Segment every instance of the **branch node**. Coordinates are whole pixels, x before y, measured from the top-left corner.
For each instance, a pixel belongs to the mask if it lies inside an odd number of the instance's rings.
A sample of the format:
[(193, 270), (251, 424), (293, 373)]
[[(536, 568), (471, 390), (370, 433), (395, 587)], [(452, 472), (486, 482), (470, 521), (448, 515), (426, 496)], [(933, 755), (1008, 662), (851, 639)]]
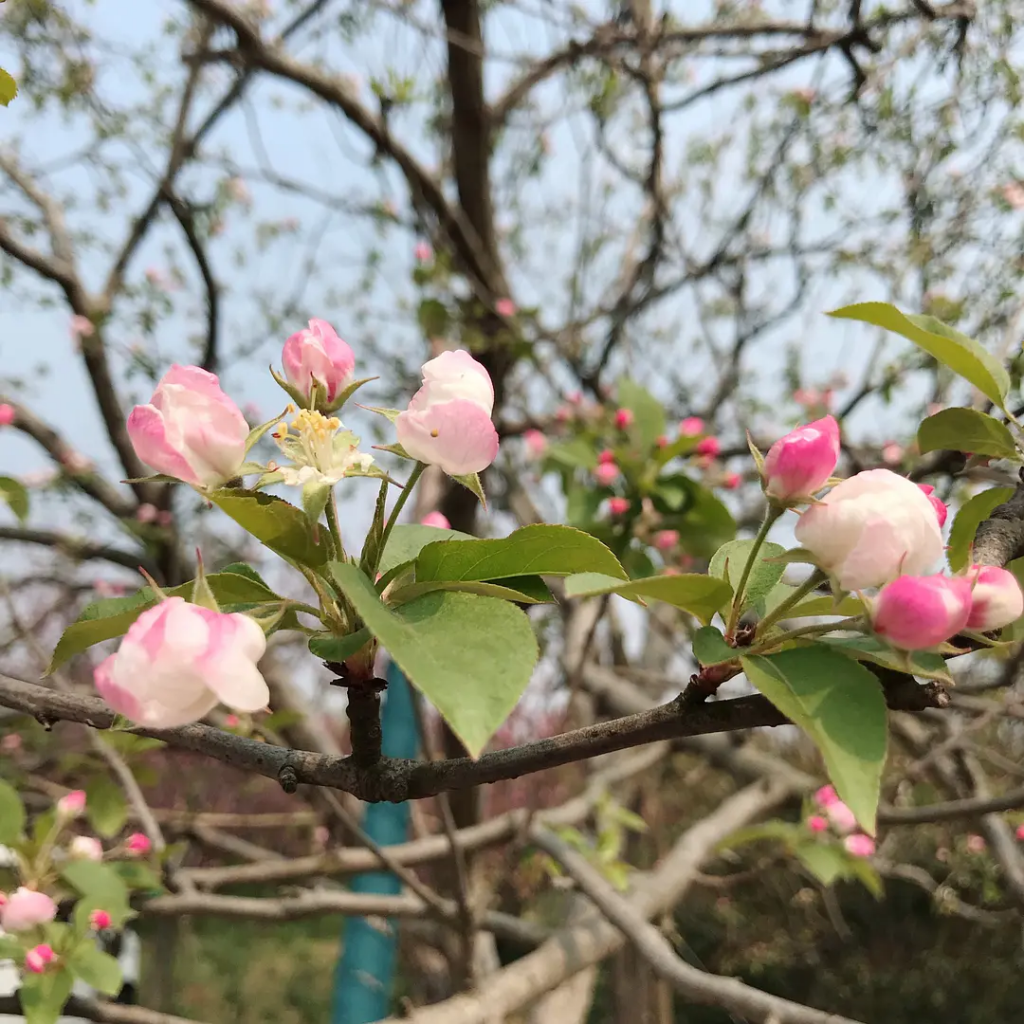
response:
[(295, 768), (291, 765), (284, 765), (280, 770), (278, 774), (278, 780), (281, 787), (285, 793), (290, 795), (296, 792), (298, 785), (298, 777)]

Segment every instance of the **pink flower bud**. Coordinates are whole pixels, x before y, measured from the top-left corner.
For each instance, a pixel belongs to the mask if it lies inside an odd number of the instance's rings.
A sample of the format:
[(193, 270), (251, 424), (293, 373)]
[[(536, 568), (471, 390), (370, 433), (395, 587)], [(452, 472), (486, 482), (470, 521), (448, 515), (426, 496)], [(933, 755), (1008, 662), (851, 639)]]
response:
[(333, 402), (351, 381), (355, 365), (355, 357), (351, 348), (339, 337), (330, 324), (322, 319), (309, 319), (309, 327), (291, 335), (285, 342), (282, 354), (282, 363), (289, 382), (308, 399), (311, 395), (315, 380), (325, 389), (327, 402)]
[(29, 972), (40, 974), (45, 972), (46, 968), (55, 958), (55, 954), (52, 948), (47, 944), (40, 944), (29, 950), (25, 956), (25, 967)]
[(150, 852), (151, 847), (151, 843), (148, 837), (142, 833), (134, 833), (129, 835), (125, 842), (125, 847), (126, 851), (135, 856), (142, 856)]
[(598, 462), (601, 464), (608, 464), (615, 463), (616, 459), (613, 451), (609, 449), (603, 449), (598, 456)]
[(48, 895), (25, 887), (21, 887), (9, 895), (6, 902), (0, 910), (0, 928), (8, 932), (24, 931), (53, 920), (57, 910), (57, 905)]
[(81, 315), (75, 315), (70, 318), (69, 325), (69, 330), (73, 340), (77, 341), (84, 337), (88, 337), (93, 335), (95, 331), (94, 325), (88, 317)]
[(580, 405), (583, 401), (583, 393), (579, 390), (573, 390), (566, 395), (566, 401), (571, 405)]
[(791, 431), (774, 443), (765, 457), (764, 469), (765, 489), (768, 496), (782, 502), (807, 498), (823, 488), (834, 471), (839, 457), (840, 449), (839, 425), (831, 415)]
[(57, 805), (57, 813), (59, 817), (68, 820), (78, 817), (84, 811), (86, 803), (86, 793), (82, 790), (75, 790), (70, 792), (58, 800)]
[(986, 840), (981, 836), (976, 834), (972, 834), (967, 837), (966, 846), (969, 852), (976, 854), (983, 853), (986, 849)]
[(972, 565), (966, 577), (973, 584), (970, 613), (966, 624), (968, 628), (984, 632), (1000, 628), (1017, 620), (1024, 612), (1024, 597), (1016, 577), (1008, 570), (995, 566)]
[(819, 833), (825, 831), (828, 827), (828, 823), (825, 817), (818, 815), (812, 815), (807, 818), (806, 823), (809, 830), (815, 833)]
[(701, 439), (696, 446), (695, 450), (698, 455), (710, 459), (715, 457), (721, 452), (721, 445), (718, 439), (712, 435)]
[(90, 915), (89, 919), (91, 928), (96, 931), (101, 931), (110, 927), (112, 923), (111, 915), (107, 911), (100, 909), (95, 909)]
[(656, 442), (656, 446), (659, 448), (663, 448), (667, 447), (669, 443), (669, 439), (667, 435), (663, 434), (657, 437)]
[(614, 421), (617, 428), (621, 429), (625, 429), (633, 424), (635, 417), (633, 411), (627, 408), (619, 408), (615, 414)]
[(1024, 824), (1022, 824), (1017, 827), (1015, 834), (1018, 840), (1024, 841)]
[(814, 795), (814, 800), (820, 807), (827, 808), (839, 802), (839, 797), (833, 785), (827, 785), (818, 789)]
[(920, 650), (936, 646), (953, 636), (966, 626), (971, 608), (971, 589), (969, 581), (962, 577), (953, 578), (940, 575), (928, 576), (902, 576), (882, 588), (872, 607), (872, 618), (874, 631), (896, 647), (906, 650)]
[(686, 437), (698, 436), (704, 433), (705, 426), (703, 419), (693, 416), (682, 420), (680, 424), (680, 435)]
[(491, 418), (494, 399), (493, 387), (487, 370), (465, 350), (445, 351), (422, 366), (423, 385), (412, 398), (406, 411), (400, 413), (396, 421), (397, 438), (408, 454), (421, 462), (437, 465), (447, 474), (454, 476), (480, 472), (493, 462), (498, 453), (499, 439)]
[(97, 690), (112, 708), (140, 725), (166, 729), (200, 720), (220, 701), (238, 711), (255, 712), (267, 706), (270, 693), (257, 665), (267, 646), (263, 630), (252, 618), (240, 613), (223, 613), (185, 602), (183, 598), (173, 596), (142, 613), (130, 627), (117, 652), (100, 663), (93, 672)]
[(656, 533), (654, 537), (654, 543), (656, 548), (661, 551), (668, 551), (675, 547), (679, 542), (679, 532), (675, 530), (663, 530)]
[(0, 427), (10, 425), (14, 422), (15, 416), (15, 410), (9, 403), (0, 403)]
[(100, 841), (94, 837), (84, 836), (76, 836), (69, 845), (68, 854), (71, 858), (79, 860), (100, 861), (103, 857), (103, 850)]
[(932, 505), (938, 520), (940, 528), (944, 525), (948, 515), (948, 507), (933, 493), (935, 490), (934, 486), (926, 484), (918, 484), (919, 489), (926, 495)]
[(433, 255), (433, 251), (430, 245), (424, 241), (417, 243), (414, 249), (414, 256), (417, 261), (422, 262), (426, 262), (432, 259)]
[(611, 514), (617, 516), (625, 514), (630, 509), (630, 501), (623, 497), (613, 497), (609, 499), (608, 506)]
[(595, 478), (600, 485), (605, 486), (610, 486), (618, 478), (620, 471), (617, 465), (612, 462), (601, 462), (596, 468), (594, 472)]
[(869, 836), (862, 833), (850, 835), (844, 839), (844, 846), (851, 855), (856, 857), (865, 858), (872, 856), (875, 851), (875, 841)]
[(742, 476), (736, 472), (730, 472), (724, 478), (722, 486), (727, 489), (732, 490), (738, 489), (742, 483)]
[(827, 817), (835, 829), (842, 834), (852, 832), (857, 826), (856, 818), (852, 810), (842, 801), (838, 799), (825, 808)]
[(439, 511), (432, 511), (421, 519), (421, 525), (435, 527), (447, 530), (451, 529), (451, 523), (444, 514)]
[(239, 716), (232, 714), (227, 714), (224, 719), (225, 725), (229, 728), (235, 728), (239, 726), (240, 722)]
[(523, 438), (527, 451), (531, 458), (538, 458), (543, 455), (547, 448), (548, 444), (547, 437), (539, 430), (535, 429), (531, 429), (524, 432)]
[(138, 457), (156, 472), (166, 474), (188, 483), (205, 487), (216, 486), (236, 476), (244, 459), (249, 427), (241, 411), (221, 389), (217, 376), (198, 367), (173, 365), (160, 381), (149, 404), (134, 407), (128, 419), (128, 434)]
[(170, 510), (162, 510), (158, 512), (156, 519), (157, 524), (162, 527), (169, 527), (173, 522), (173, 512)]
[(8, 733), (0, 739), (0, 752), (7, 753), (14, 753), (20, 750), (23, 745), (23, 739), (21, 735), (17, 733)]
[(512, 299), (505, 297), (497, 300), (495, 304), (495, 310), (501, 316), (507, 318), (513, 317), (516, 313), (517, 309), (516, 305)]
[(159, 510), (150, 503), (146, 502), (139, 505), (135, 515), (138, 522), (146, 524), (154, 522), (157, 519)]
[(886, 469), (863, 471), (840, 483), (801, 515), (795, 529), (797, 542), (812, 552), (819, 566), (837, 577), (841, 588), (850, 591), (882, 585), (902, 573), (916, 575), (929, 571), (943, 554), (943, 539), (932, 504), (914, 483)]

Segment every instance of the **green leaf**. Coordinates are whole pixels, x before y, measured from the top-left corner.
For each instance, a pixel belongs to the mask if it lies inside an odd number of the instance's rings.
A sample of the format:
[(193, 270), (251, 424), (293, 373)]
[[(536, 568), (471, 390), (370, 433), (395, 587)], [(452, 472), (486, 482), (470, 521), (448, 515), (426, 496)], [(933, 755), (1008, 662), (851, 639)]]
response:
[(941, 411), (925, 419), (918, 428), (917, 440), (921, 454), (937, 450), (951, 450), (1008, 459), (1021, 459), (1012, 435), (1006, 425), (993, 417), (970, 408), (949, 408)]
[(336, 396), (334, 400), (326, 406), (326, 411), (332, 413), (340, 409), (352, 396), (356, 391), (366, 384), (378, 379), (378, 376), (371, 377), (354, 380)]
[(555, 600), (540, 576), (511, 578), (522, 581), (536, 581), (536, 583), (524, 583), (525, 590), (511, 584), (513, 580), (504, 580), (500, 583), (485, 581), (440, 581), (414, 582), (393, 591), (388, 596), (388, 604), (394, 606), (403, 604), (429, 593), (441, 590), (473, 594), (526, 604), (548, 603)]
[(72, 918), (76, 931), (84, 935), (91, 930), (90, 916), (96, 909), (105, 911), (111, 916), (111, 927), (115, 929), (121, 929), (126, 922), (136, 916), (126, 899), (118, 904), (105, 901), (92, 897), (82, 897), (75, 902)]
[(950, 684), (954, 683), (946, 661), (940, 654), (927, 651), (908, 652), (891, 648), (876, 636), (859, 635), (846, 637), (822, 637), (815, 641), (839, 651), (856, 660), (869, 662), (904, 673), (937, 680)]
[[(129, 597), (108, 599), (92, 603), (82, 610), (77, 620), (64, 631), (54, 651), (48, 671), (52, 673), (74, 655), (102, 641), (123, 635), (142, 612), (156, 604), (157, 598), (147, 586)], [(222, 610), (231, 610), (231, 606), (263, 603), (270, 600), (279, 602), (283, 599), (270, 590), (262, 580), (254, 580), (251, 575), (237, 572), (223, 572), (207, 576), (207, 582)], [(191, 596), (193, 583), (189, 582), (165, 592), (168, 596), (179, 596), (187, 599)]]
[(825, 886), (831, 886), (836, 880), (846, 877), (849, 870), (848, 855), (838, 846), (809, 842), (793, 846), (793, 852), (815, 877)]
[(7, 106), (17, 95), (18, 89), (15, 79), (4, 69), (0, 68), (0, 105)]
[(830, 316), (870, 323), (905, 337), (938, 361), (968, 381), (1001, 408), (1005, 408), (1004, 401), (1010, 386), (1009, 375), (996, 359), (978, 343), (929, 316), (905, 315), (888, 303), (870, 302), (848, 306), (831, 312)]
[(7, 476), (0, 476), (0, 500), (7, 504), (19, 521), (24, 522), (27, 518), (29, 510), (29, 494), (27, 488), (17, 479)]
[(566, 597), (578, 597), (609, 593), (615, 593), (628, 598), (660, 600), (690, 613), (706, 624), (731, 597), (731, 587), (725, 581), (701, 574), (662, 575), (648, 578), (623, 582), (597, 573), (584, 573), (571, 576), (565, 581)]
[(234, 562), (223, 567), (216, 575), (221, 575), (227, 573), (244, 576), (258, 584), (265, 589), (268, 595), (277, 596), (275, 593), (252, 566), (244, 562)]
[(83, 896), (98, 901), (101, 906), (107, 905), (120, 906), (127, 903), (128, 893), (126, 885), (112, 865), (100, 862), (84, 860), (68, 861), (61, 870), (61, 877)]
[(505, 538), (431, 544), (422, 549), (416, 561), (416, 582), (436, 580), (493, 580), (530, 574), (560, 576), (589, 572), (596, 572), (622, 579), (626, 578), (625, 571), (610, 550), (593, 536), (570, 527), (555, 525), (529, 525), (515, 531)]
[(27, 972), (22, 976), (19, 997), (25, 1017), (26, 1024), (56, 1024), (63, 1008), (71, 992), (73, 977), (68, 970), (52, 970), (41, 974), (34, 974)]
[[(743, 609), (758, 606), (780, 581), (785, 571), (785, 563), (776, 560), (787, 553), (781, 545), (771, 542), (764, 542), (759, 550), (747, 581), (743, 602)], [(709, 575), (728, 581), (734, 592), (738, 585), (755, 542), (751, 540), (732, 540), (721, 546), (712, 558), (708, 569)]]
[(739, 652), (728, 644), (720, 630), (711, 626), (704, 626), (694, 634), (692, 646), (694, 655), (701, 666), (707, 666), (719, 664), (734, 660), (739, 656)]
[(475, 473), (460, 475), (452, 475), (452, 479), (473, 493), (486, 511), (487, 505), (486, 497), (478, 474)]
[(123, 828), (128, 816), (128, 807), (120, 787), (106, 776), (99, 776), (86, 784), (85, 789), (87, 795), (86, 812), (89, 821), (95, 831), (101, 836), (108, 839), (118, 834)]
[(399, 524), (394, 527), (380, 561), (378, 570), (382, 575), (401, 565), (414, 561), (425, 546), (432, 543), (456, 540), (474, 540), (473, 536), (461, 532), (416, 524)]
[(118, 878), (128, 889), (146, 893), (159, 894), (165, 890), (159, 876), (150, 865), (141, 861), (133, 860), (115, 862), (112, 867)]
[(638, 438), (643, 447), (652, 449), (659, 437), (665, 433), (666, 425), (665, 414), (662, 405), (642, 386), (628, 379), (622, 379), (618, 386), (618, 403), (620, 407), (628, 409), (634, 413), (634, 421), (628, 432)]
[(356, 632), (343, 637), (330, 636), (326, 635), (309, 637), (308, 648), (314, 656), (325, 661), (343, 662), (360, 650), (371, 638), (370, 630), (364, 627)]
[(987, 519), (995, 508), (1008, 501), (1015, 491), (1012, 487), (994, 487), (983, 491), (973, 496), (962, 505), (955, 517), (951, 528), (947, 555), (950, 567), (955, 572), (959, 572), (968, 565), (972, 548), (979, 524)]
[(594, 446), (582, 438), (577, 438), (567, 442), (550, 444), (545, 451), (544, 456), (546, 465), (552, 463), (556, 465), (547, 468), (556, 468), (561, 466), (591, 470), (596, 467), (598, 454)]
[(99, 949), (92, 940), (87, 939), (78, 945), (68, 958), (68, 965), (74, 975), (92, 988), (108, 996), (116, 996), (120, 991), (123, 984), (122, 972), (117, 959)]
[(302, 511), (284, 500), (269, 494), (238, 488), (226, 488), (209, 492), (207, 497), (231, 518), (272, 551), (304, 566), (317, 567), (326, 563), (329, 550), (326, 543), (314, 543), (308, 520)]
[(26, 819), (25, 810), (21, 799), (14, 787), (4, 780), (0, 780), (0, 846), (14, 844), (22, 838)]
[[(257, 426), (250, 431), (247, 437), (244, 448), (245, 454), (248, 454), (251, 450), (266, 433), (280, 423), (286, 413), (283, 413)], [(296, 391), (279, 379), (278, 382), (289, 388), (291, 397), (295, 398)], [(277, 378), (275, 371), (271, 370), (272, 374)], [(241, 472), (236, 475), (243, 475)]]
[(882, 773), (887, 749), (887, 709), (879, 681), (868, 669), (823, 644), (779, 652), (773, 655), (742, 657), (742, 665), (749, 681), (811, 738), (823, 756), (830, 777), (840, 796), (849, 806), (863, 829), (873, 835)]
[(417, 689), (431, 701), (474, 757), (480, 754), (489, 739), (514, 708), (531, 677), (538, 655), (538, 646), (528, 619), (519, 609), (506, 601), (466, 594), (444, 592), (432, 593), (392, 611), (381, 602), (370, 580), (351, 563), (332, 563), (331, 572), (359, 615)]
[(797, 826), (776, 820), (766, 822), (742, 828), (733, 832), (714, 847), (717, 852), (732, 849), (755, 842), (768, 841), (781, 841), (790, 846), (795, 838), (804, 832), (804, 825)]

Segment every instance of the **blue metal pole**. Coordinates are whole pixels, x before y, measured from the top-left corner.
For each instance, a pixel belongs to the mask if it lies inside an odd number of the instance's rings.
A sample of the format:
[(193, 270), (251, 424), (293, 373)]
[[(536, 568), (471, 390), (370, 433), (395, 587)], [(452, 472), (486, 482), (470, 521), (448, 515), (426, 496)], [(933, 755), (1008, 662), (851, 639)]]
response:
[[(352, 918), (346, 923), (343, 934), (343, 953), (336, 968), (331, 1024), (370, 1024), (388, 1017), (394, 979), (397, 945), (394, 921), (389, 920), (385, 932), (361, 918)], [(390, 662), (386, 675), (388, 686), (382, 714), (383, 752), (386, 757), (414, 758), (419, 747), (412, 691), (398, 666)], [(362, 827), (381, 846), (399, 844), (407, 839), (410, 805), (381, 803), (368, 805)], [(351, 883), (352, 892), (397, 895), (401, 890), (400, 879), (387, 872), (374, 872), (356, 876)]]

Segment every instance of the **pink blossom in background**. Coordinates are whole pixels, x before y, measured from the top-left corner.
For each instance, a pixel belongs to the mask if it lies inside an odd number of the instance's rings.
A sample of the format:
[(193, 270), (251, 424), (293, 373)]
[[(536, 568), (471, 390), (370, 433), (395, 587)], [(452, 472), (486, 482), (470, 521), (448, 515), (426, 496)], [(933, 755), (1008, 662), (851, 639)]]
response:
[(238, 716), (234, 714), (229, 714), (224, 717), (225, 725), (229, 728), (237, 728), (240, 724), (240, 720)]
[(414, 257), (417, 261), (422, 262), (430, 261), (433, 257), (433, 251), (431, 246), (425, 241), (418, 242), (414, 249)]
[(18, 733), (9, 733), (0, 738), (0, 752), (11, 754), (21, 750), (23, 745), (23, 737)]
[(657, 436), (656, 443), (657, 448), (664, 448), (668, 446), (670, 442), (668, 436), (664, 434)]
[(1024, 824), (1022, 824), (1017, 827), (1015, 834), (1018, 840), (1024, 841)]
[(339, 337), (331, 325), (322, 319), (313, 318), (308, 321), (308, 327), (292, 334), (285, 342), (282, 354), (282, 361), (287, 379), (306, 398), (311, 397), (314, 381), (318, 381), (326, 391), (326, 401), (333, 402), (352, 380), (355, 364), (355, 356), (350, 346)]
[(616, 460), (614, 452), (610, 449), (603, 449), (598, 456), (598, 460), (599, 464), (607, 464), (614, 463)]
[(801, 101), (809, 104), (814, 102), (817, 94), (816, 89), (809, 87), (801, 87), (792, 90), (791, 95), (795, 98)]
[(517, 309), (516, 305), (512, 299), (505, 297), (497, 300), (495, 304), (495, 309), (498, 314), (503, 317), (508, 318), (515, 316)]
[(948, 516), (948, 507), (934, 493), (935, 489), (934, 486), (926, 484), (918, 484), (919, 489), (927, 496), (935, 511), (940, 528), (943, 526)]
[(662, 569), (662, 575), (669, 576), (677, 576), (681, 575), (681, 571), (678, 567), (672, 566), (667, 566)]
[(635, 417), (633, 411), (627, 408), (619, 408), (615, 413), (614, 420), (616, 427), (620, 429), (626, 429), (633, 424)]
[(701, 439), (695, 447), (695, 451), (698, 455), (711, 459), (718, 456), (721, 450), (721, 445), (719, 440), (713, 436), (709, 436)]
[(101, 931), (110, 927), (112, 923), (111, 915), (106, 910), (100, 909), (94, 909), (90, 915), (89, 920), (91, 928), (96, 931)]
[(246, 182), (241, 178), (237, 176), (233, 176), (227, 180), (227, 191), (232, 200), (246, 206), (252, 205), (252, 197), (251, 192)]
[(73, 315), (69, 321), (69, 330), (73, 341), (78, 341), (82, 338), (92, 336), (95, 332), (95, 327), (91, 320), (87, 317), (82, 315)]
[(24, 961), (25, 969), (32, 973), (40, 974), (45, 972), (47, 966), (55, 960), (55, 954), (51, 946), (47, 944), (39, 944), (26, 952)]
[(793, 392), (793, 398), (796, 403), (808, 408), (812, 408), (823, 404), (822, 397), (822, 393), (815, 389), (808, 389), (800, 388)]
[(410, 401), (408, 408), (396, 418), (397, 439), (409, 455), (421, 462), (437, 465), (447, 474), (454, 476), (480, 472), (493, 462), (498, 453), (499, 439), (491, 418), (494, 399), (493, 385), (485, 367), (464, 350), (446, 351), (422, 366), (423, 385)]
[(617, 465), (613, 462), (601, 462), (596, 468), (594, 472), (595, 478), (600, 485), (605, 486), (610, 486), (618, 478), (620, 471)]
[(156, 521), (158, 525), (165, 528), (170, 526), (173, 522), (173, 512), (169, 510), (162, 510), (158, 512)]
[(617, 516), (622, 515), (629, 511), (630, 505), (630, 501), (623, 497), (613, 497), (609, 499), (608, 506), (611, 514)]
[(934, 575), (930, 576), (902, 576), (883, 587), (871, 608), (872, 625), (876, 633), (895, 646), (905, 650), (921, 650), (939, 645), (962, 630), (967, 624), (971, 609), (971, 586), (966, 578)]
[(986, 849), (986, 840), (981, 836), (976, 834), (972, 834), (967, 837), (966, 846), (969, 852), (976, 854), (983, 853)]
[(86, 793), (82, 790), (73, 790), (58, 800), (56, 807), (58, 816), (64, 819), (73, 819), (82, 814), (86, 805)]
[(819, 833), (825, 831), (828, 827), (828, 823), (825, 817), (818, 815), (813, 815), (807, 818), (806, 823), (809, 830), (815, 833)]
[(48, 895), (23, 886), (10, 894), (0, 910), (0, 928), (8, 932), (24, 931), (54, 920), (57, 910), (57, 905)]
[(1004, 627), (1017, 620), (1024, 612), (1024, 600), (1019, 583), (1013, 573), (1001, 567), (974, 565), (968, 571), (967, 578), (972, 585), (970, 613), (966, 624), (968, 628), (984, 632)]
[(856, 857), (866, 858), (872, 856), (875, 851), (875, 842), (870, 836), (860, 833), (847, 836), (844, 840), (844, 846), (849, 853)]
[(722, 486), (727, 489), (732, 490), (738, 489), (742, 483), (742, 476), (737, 472), (729, 472), (723, 480)]
[(818, 805), (824, 808), (831, 806), (839, 802), (839, 797), (833, 785), (825, 785), (816, 791), (813, 798)]
[(145, 272), (145, 276), (149, 284), (159, 290), (166, 292), (174, 290), (176, 286), (174, 281), (160, 269), (155, 267), (148, 267)]
[(1000, 190), (1003, 199), (1015, 210), (1024, 209), (1024, 185), (1020, 182), (1012, 182), (1003, 186)]
[(43, 469), (28, 472), (22, 475), (21, 480), (24, 485), (29, 488), (40, 488), (48, 486), (57, 478), (58, 474), (54, 469)]
[(254, 423), (258, 423), (262, 422), (261, 407), (254, 402), (250, 401), (245, 403), (242, 407), (243, 414), (248, 422)]
[(125, 849), (130, 853), (134, 855), (141, 856), (149, 853), (152, 845), (149, 839), (145, 834), (136, 832), (128, 836), (125, 842)]
[(138, 724), (161, 728), (178, 726), (200, 720), (220, 702), (237, 711), (256, 712), (267, 705), (270, 691), (257, 666), (267, 647), (263, 630), (252, 618), (240, 613), (221, 613), (172, 597), (143, 612), (130, 628), (116, 651), (94, 669), (94, 680), (100, 695), (112, 708)]
[(94, 861), (101, 861), (103, 857), (102, 845), (98, 839), (88, 836), (75, 836), (68, 848), (68, 855), (74, 859)]
[(578, 390), (570, 391), (566, 396), (566, 401), (572, 405), (578, 405), (582, 404), (583, 398), (582, 392)]
[(61, 463), (67, 472), (74, 474), (79, 474), (89, 472), (93, 467), (93, 461), (81, 453), (74, 451), (69, 451), (64, 454), (61, 459)]
[(172, 365), (158, 384), (149, 404), (136, 406), (129, 416), (127, 425), (129, 437), (140, 460), (156, 472), (168, 475), (193, 485), (207, 487), (217, 486), (236, 476), (244, 459), (249, 427), (240, 409), (222, 390), (216, 375), (195, 366)]
[(0, 403), (0, 427), (11, 425), (15, 419), (15, 412), (14, 407), (7, 403)]
[(898, 464), (902, 459), (904, 454), (904, 450), (902, 446), (895, 442), (887, 442), (883, 447), (881, 451), (881, 456), (883, 461), (891, 465)]
[(681, 436), (688, 437), (698, 436), (704, 433), (705, 428), (704, 421), (698, 417), (693, 416), (685, 418), (681, 421), (679, 430)]
[(826, 815), (833, 826), (840, 833), (852, 832), (857, 826), (856, 818), (852, 810), (842, 800), (837, 800), (825, 807)]
[(668, 551), (678, 545), (680, 536), (678, 531), (674, 530), (661, 530), (656, 533), (654, 537), (654, 544), (657, 549), (661, 551)]
[(159, 510), (155, 506), (147, 502), (139, 504), (134, 517), (141, 523), (145, 524), (154, 522), (157, 518)]
[(421, 519), (421, 525), (450, 530), (451, 526), (450, 522), (444, 514), (436, 510), (429, 513)]
[(546, 437), (540, 430), (534, 429), (524, 431), (523, 438), (528, 453), (531, 458), (538, 458), (543, 455), (548, 446), (548, 441)]
[[(795, 429), (775, 442), (768, 451), (764, 463), (765, 492), (768, 496), (783, 502), (808, 498), (824, 487), (834, 471), (840, 454), (840, 433), (838, 424), (831, 415)], [(714, 439), (706, 438), (701, 444)]]

